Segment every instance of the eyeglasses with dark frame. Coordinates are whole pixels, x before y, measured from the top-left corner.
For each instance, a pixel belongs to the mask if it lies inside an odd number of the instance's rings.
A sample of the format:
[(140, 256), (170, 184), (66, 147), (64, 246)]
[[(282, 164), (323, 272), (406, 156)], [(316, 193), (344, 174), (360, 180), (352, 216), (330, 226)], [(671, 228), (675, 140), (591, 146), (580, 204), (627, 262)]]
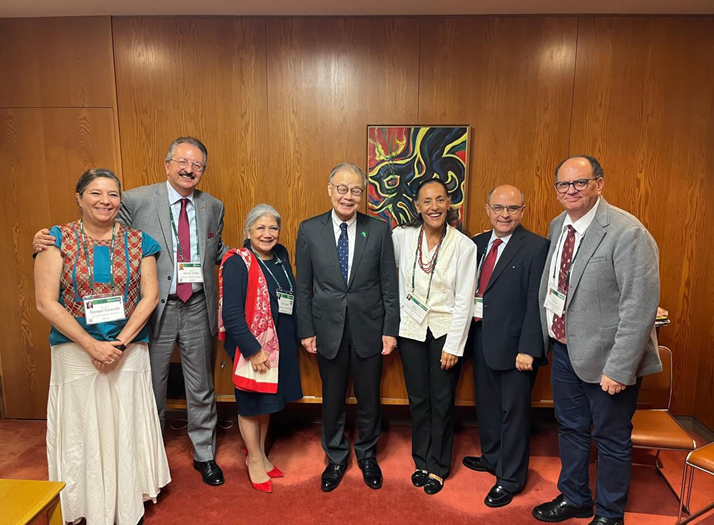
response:
[(519, 206), (515, 205), (504, 206), (497, 204), (493, 205), (487, 204), (487, 205), (495, 214), (500, 215), (506, 209), (509, 215), (515, 215), (526, 206), (524, 205)]
[(329, 184), (336, 189), (337, 193), (341, 195), (345, 195), (349, 191), (353, 197), (360, 197), (364, 193), (365, 189), (360, 187), (354, 187), (350, 189), (347, 185), (335, 185), (330, 182)]
[(181, 169), (186, 169), (190, 164), (194, 172), (203, 172), (205, 169), (205, 164), (196, 161), (189, 163), (189, 161), (183, 158), (177, 159), (171, 159), (171, 161), (175, 162), (177, 166)]
[(561, 181), (563, 182), (557, 182), (554, 184), (557, 192), (561, 194), (565, 194), (569, 191), (569, 187), (572, 185), (576, 191), (582, 191), (586, 189), (590, 181), (596, 181), (602, 177), (595, 177), (597, 178), (583, 179), (579, 179), (569, 182)]

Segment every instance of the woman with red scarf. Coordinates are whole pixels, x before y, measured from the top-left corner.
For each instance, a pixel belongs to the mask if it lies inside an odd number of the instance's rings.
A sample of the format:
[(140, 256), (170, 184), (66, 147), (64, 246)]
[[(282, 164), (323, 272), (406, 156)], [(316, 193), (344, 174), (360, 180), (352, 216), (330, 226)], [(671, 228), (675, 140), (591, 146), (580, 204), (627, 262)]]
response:
[(244, 248), (227, 252), (219, 271), (219, 339), (224, 340), (224, 348), (234, 361), (233, 379), (238, 410), (238, 420), (241, 434), (246, 445), (246, 462), (252, 486), (262, 492), (272, 492), (272, 478), (283, 477), (283, 473), (269, 460), (265, 452), (265, 443), (270, 415), (283, 409), (286, 402), (293, 402), (302, 398), (297, 352), (297, 337), (294, 308), (295, 282), (286, 248), (278, 243), (281, 227), (281, 217), (272, 206), (261, 204), (253, 208), (246, 217)]

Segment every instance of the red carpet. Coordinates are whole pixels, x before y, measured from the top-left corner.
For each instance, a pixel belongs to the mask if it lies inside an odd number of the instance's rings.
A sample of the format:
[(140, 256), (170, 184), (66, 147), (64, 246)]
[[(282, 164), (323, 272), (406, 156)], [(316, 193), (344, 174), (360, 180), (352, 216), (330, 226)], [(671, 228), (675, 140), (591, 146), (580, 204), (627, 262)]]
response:
[[(452, 473), (441, 493), (430, 497), (411, 485), (410, 427), (392, 425), (381, 434), (379, 458), (385, 479), (382, 490), (371, 490), (363, 484), (360, 472), (353, 457), (341, 485), (333, 493), (322, 493), (319, 488), (319, 476), (326, 462), (320, 444), (320, 427), (316, 424), (307, 424), (290, 432), (279, 429), (270, 456), (273, 462), (286, 473), (286, 478), (274, 480), (274, 493), (269, 495), (257, 492), (249, 486), (237, 426), (219, 432), (217, 461), (224, 471), (227, 483), (220, 487), (210, 487), (202, 483), (199, 474), (192, 469), (191, 445), (184, 431), (167, 431), (167, 450), (173, 481), (161, 494), (156, 505), (148, 503), (145, 519), (147, 525), (195, 523), (200, 524), (358, 524), (447, 523), (452, 524), (481, 523), (510, 525), (540, 523), (530, 515), (533, 506), (553, 498), (558, 494), (556, 485), (559, 468), (555, 429), (540, 430), (532, 436), (532, 458), (528, 486), (509, 506), (499, 509), (486, 508), (482, 501), (495, 480), (489, 474), (472, 472), (461, 465), (461, 457), (478, 453), (477, 428), (465, 427), (457, 432)], [(4, 420), (0, 425), (0, 478), (47, 479), (44, 421)], [(672, 525), (676, 520), (678, 502), (652, 467), (634, 466), (626, 524)], [(696, 472), (692, 507), (698, 508), (714, 498), (714, 477)], [(684, 453), (662, 453), (666, 476), (679, 491)], [(652, 462), (653, 455), (639, 452), (636, 460)], [(714, 516), (708, 516), (694, 523), (714, 525)], [(588, 520), (572, 520), (566, 523), (588, 523)], [(595, 471), (594, 463), (591, 467), (591, 479)]]

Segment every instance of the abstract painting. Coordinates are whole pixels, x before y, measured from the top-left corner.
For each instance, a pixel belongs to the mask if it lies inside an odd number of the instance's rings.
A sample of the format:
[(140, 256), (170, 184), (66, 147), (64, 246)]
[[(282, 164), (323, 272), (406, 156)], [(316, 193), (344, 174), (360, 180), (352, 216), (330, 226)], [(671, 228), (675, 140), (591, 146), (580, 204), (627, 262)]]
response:
[(408, 223), (415, 215), (414, 198), (419, 185), (424, 179), (439, 178), (444, 181), (450, 194), (452, 207), (459, 212), (459, 223), (452, 226), (460, 226), (464, 219), (465, 186), (468, 161), (469, 126), (446, 127), (440, 126), (368, 126), (368, 214), (382, 219), (394, 226)]

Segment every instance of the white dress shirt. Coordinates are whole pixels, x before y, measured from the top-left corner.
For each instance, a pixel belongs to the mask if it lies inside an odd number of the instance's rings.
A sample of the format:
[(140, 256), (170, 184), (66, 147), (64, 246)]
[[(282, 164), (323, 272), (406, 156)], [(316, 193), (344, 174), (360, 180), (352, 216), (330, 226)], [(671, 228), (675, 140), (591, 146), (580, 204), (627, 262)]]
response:
[[(175, 234), (172, 225), (171, 232), (173, 239), (173, 274), (169, 294), (175, 294), (178, 281), (178, 268), (177, 264), (178, 252), (178, 243), (177, 236), (181, 206), (181, 201), (184, 197), (175, 190), (167, 180), (168, 198), (171, 211), (176, 228)], [(194, 193), (192, 192), (190, 196), (186, 197), (188, 201), (186, 208), (189, 223), (190, 241), (190, 262), (200, 262), (198, 253), (196, 212), (194, 200)], [(192, 283), (192, 288), (194, 292), (202, 289), (202, 283)]]
[[(421, 324), (402, 311), (400, 319), (399, 336), (424, 342), (429, 328), (436, 339), (446, 335), (443, 351), (456, 356), (463, 356), (472, 317), (476, 283), (477, 255), (476, 245), (467, 237), (454, 228), (447, 226), (447, 231), (441, 246), (433, 273), (433, 277), (428, 302), (426, 297), (429, 286), (430, 275), (425, 273), (417, 263), (415, 268), (415, 256), (420, 229), (416, 227), (398, 227), (393, 230), (392, 235), (395, 251), (395, 257), (399, 272), (399, 287), (400, 305), (404, 301), (407, 294), (411, 292), (412, 275), (415, 281), (414, 295), (430, 309)], [(436, 248), (429, 250), (426, 235), (422, 242), (422, 251), (426, 260), (431, 259)]]
[[(554, 252), (549, 268), (549, 286), (558, 285), (560, 263), (567, 233), (568, 226), (572, 225), (575, 230), (575, 259), (571, 265), (571, 276), (574, 265), (578, 263), (577, 252), (584, 236), (588, 228), (594, 219), (600, 202), (600, 197), (599, 197), (592, 209), (587, 212), (583, 217), (574, 222), (571, 220), (570, 216), (566, 214), (562, 229), (557, 241), (556, 249)], [(554, 313), (546, 308), (546, 317), (549, 336), (555, 338), (552, 328)]]
[(341, 233), (341, 224), (344, 222), (347, 224), (348, 245), (348, 263), (347, 280), (349, 282), (353, 259), (355, 246), (357, 213), (354, 214), (348, 221), (342, 221), (333, 210), (331, 215), (332, 219), (336, 245), (338, 244)]

